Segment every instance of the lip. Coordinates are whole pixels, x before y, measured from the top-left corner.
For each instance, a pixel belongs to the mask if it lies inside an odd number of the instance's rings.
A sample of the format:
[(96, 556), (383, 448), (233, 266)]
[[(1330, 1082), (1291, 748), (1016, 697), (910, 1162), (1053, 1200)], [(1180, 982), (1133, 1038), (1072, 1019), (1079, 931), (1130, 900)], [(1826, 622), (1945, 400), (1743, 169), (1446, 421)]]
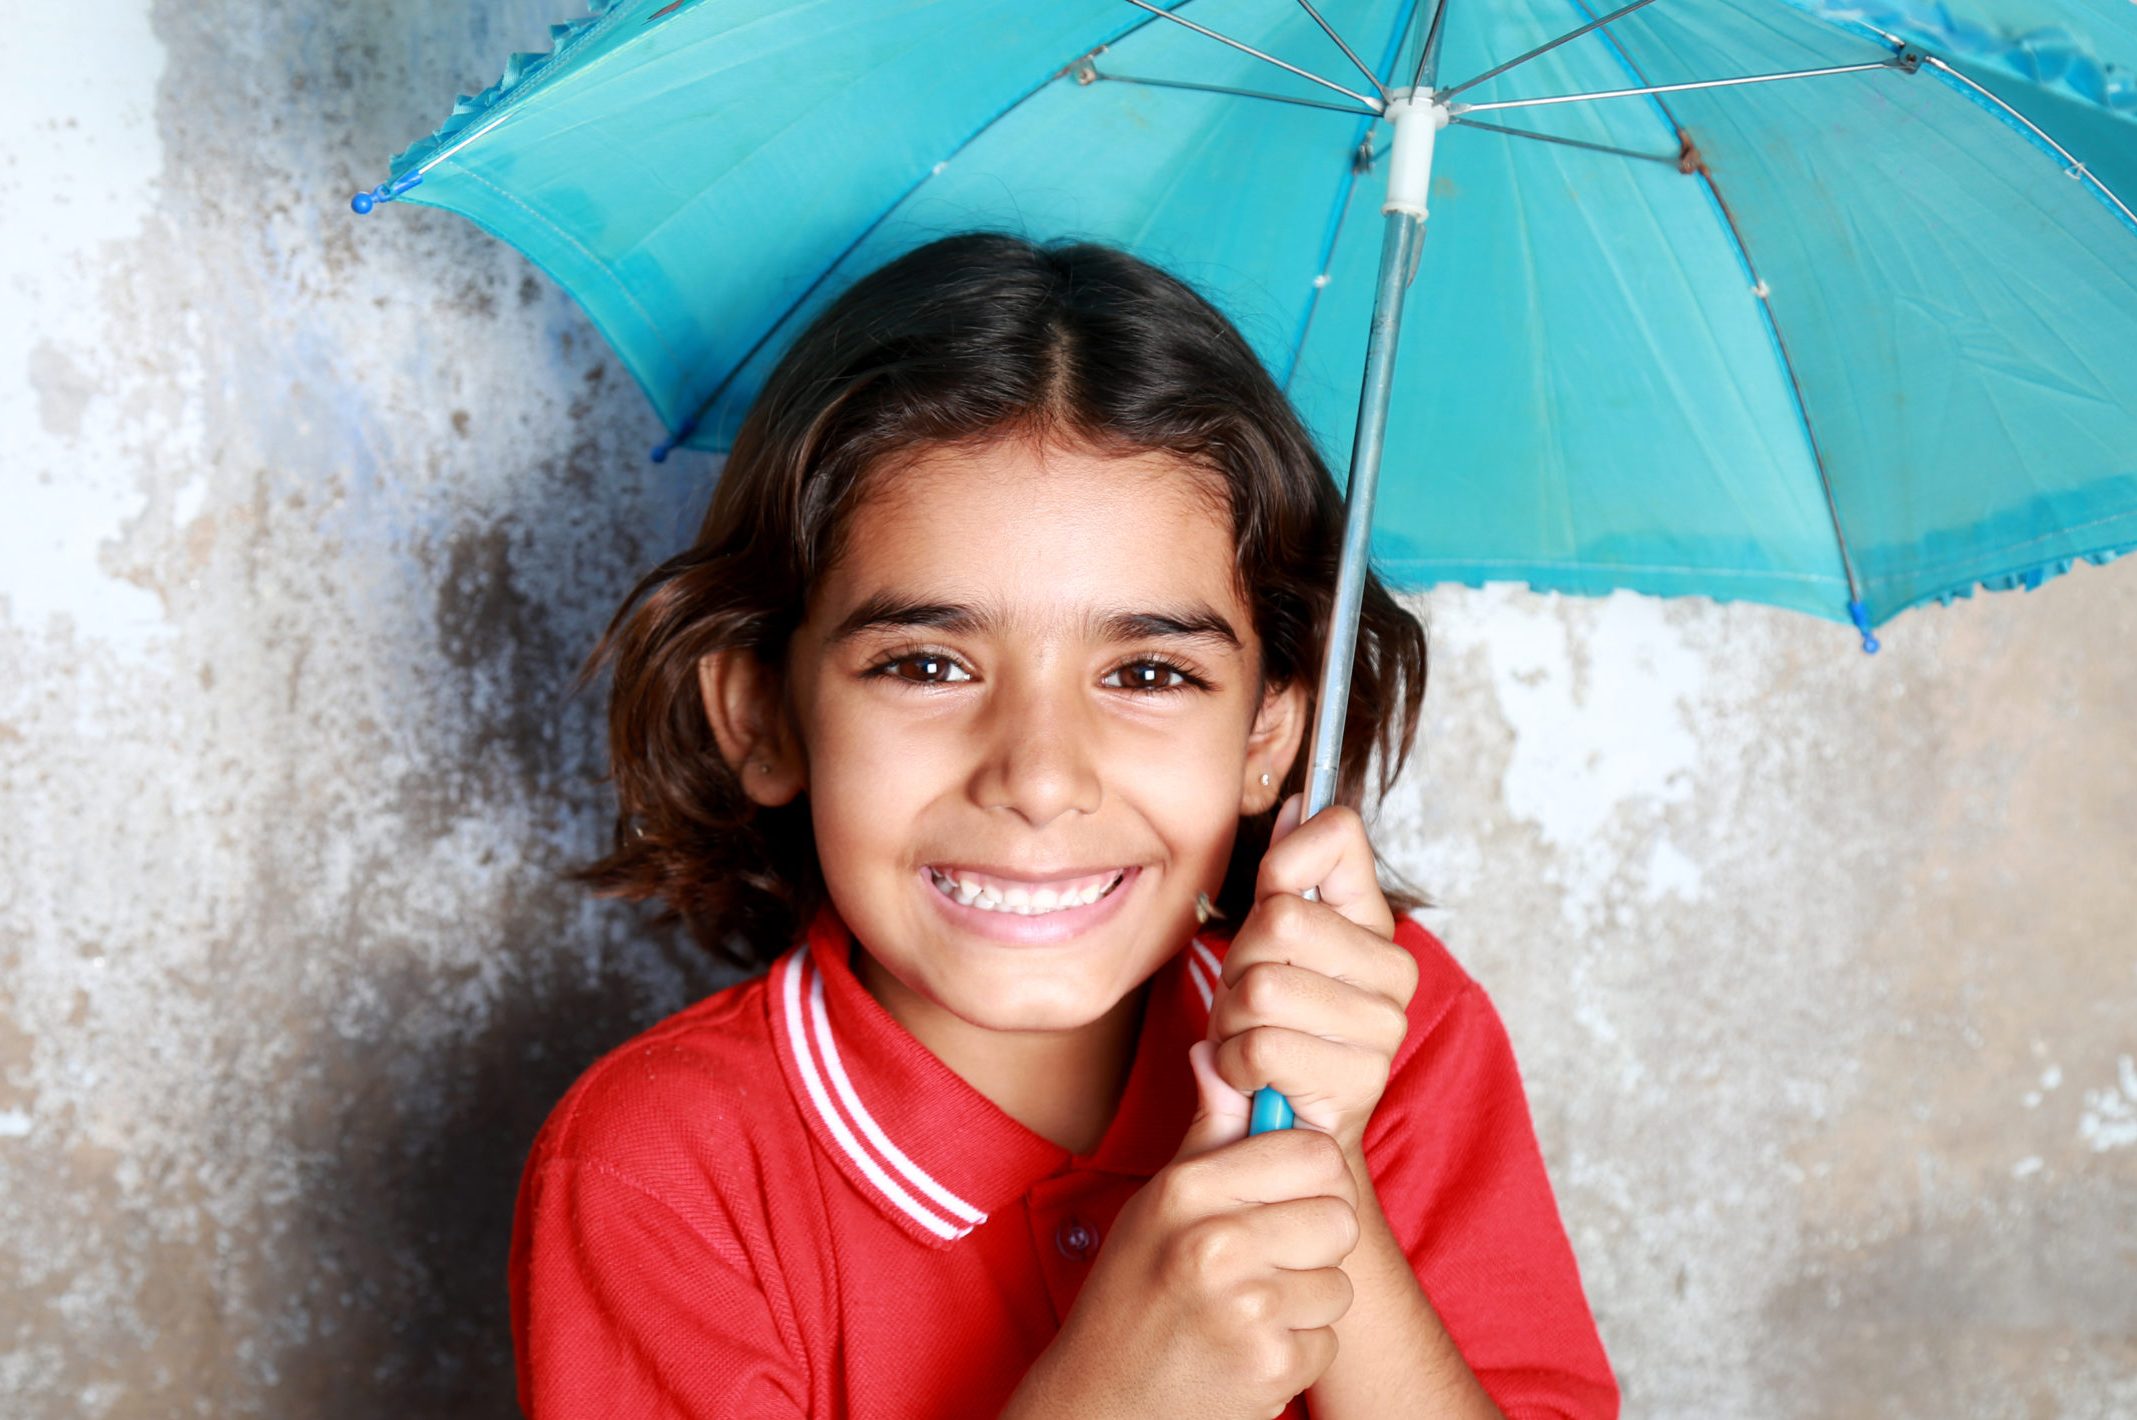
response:
[[(947, 868), (954, 865), (938, 864), (920, 867), (915, 874), (916, 886), (933, 902), (946, 921), (973, 934), (1006, 943), (1025, 945), (1047, 945), (1071, 940), (1103, 924), (1119, 912), (1123, 902), (1140, 877), (1140, 866), (1126, 867), (1119, 885), (1093, 903), (1033, 917), (982, 909), (955, 901), (936, 889), (929, 877), (930, 867)], [(1112, 871), (1121, 865), (1093, 870), (1084, 875)], [(992, 876), (1010, 877), (971, 865), (971, 871), (988, 871)], [(1080, 876), (1073, 872), (1056, 875), (1060, 878)]]

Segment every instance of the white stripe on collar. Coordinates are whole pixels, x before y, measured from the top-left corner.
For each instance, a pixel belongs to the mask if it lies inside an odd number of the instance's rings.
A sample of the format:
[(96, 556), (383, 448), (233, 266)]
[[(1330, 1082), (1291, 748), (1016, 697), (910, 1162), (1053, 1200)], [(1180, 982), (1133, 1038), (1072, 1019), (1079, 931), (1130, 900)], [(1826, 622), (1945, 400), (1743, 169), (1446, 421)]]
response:
[(822, 971), (818, 969), (812, 977), (811, 1007), (816, 1043), (840, 1098), (868, 1141), (909, 1181), (936, 1203), (971, 1226), (983, 1223), (988, 1216), (942, 1186), (893, 1144), (862, 1103), (842, 1065), (825, 1006)]
[[(947, 1240), (963, 1237), (988, 1216), (934, 1179), (891, 1141), (861, 1100), (843, 1065), (825, 1005), (822, 973), (805, 942), (786, 955), (782, 993), (791, 1051), (813, 1106), (844, 1153), (885, 1198), (928, 1231)], [(1221, 961), (1199, 937), (1191, 940), (1186, 970), (1207, 1011), (1213, 1004), (1215, 983), (1221, 980)], [(926, 1197), (964, 1225), (946, 1219), (915, 1197), (885, 1170), (880, 1159), (858, 1140), (823, 1083), (825, 1073), (845, 1109), (880, 1156)], [(808, 1019), (805, 1023), (801, 997), (803, 975), (810, 977)], [(820, 1073), (816, 1057), (820, 1052), (825, 1066)]]
[(1190, 953), (1187, 965), (1188, 973), (1207, 1009), (1213, 1008), (1214, 985), (1221, 980), (1221, 962), (1199, 937), (1190, 941)]
[[(812, 1103), (842, 1150), (882, 1195), (926, 1230), (946, 1240), (963, 1236), (971, 1227), (958, 1227), (914, 1199), (857, 1140), (828, 1095), (810, 1050), (800, 1000), (801, 977), (808, 962), (806, 945), (788, 955), (782, 992), (790, 1046)], [(812, 992), (812, 1002), (820, 1002), (820, 980)], [(863, 1128), (874, 1129), (872, 1119)], [(856, 1116), (866, 1119), (865, 1110)]]

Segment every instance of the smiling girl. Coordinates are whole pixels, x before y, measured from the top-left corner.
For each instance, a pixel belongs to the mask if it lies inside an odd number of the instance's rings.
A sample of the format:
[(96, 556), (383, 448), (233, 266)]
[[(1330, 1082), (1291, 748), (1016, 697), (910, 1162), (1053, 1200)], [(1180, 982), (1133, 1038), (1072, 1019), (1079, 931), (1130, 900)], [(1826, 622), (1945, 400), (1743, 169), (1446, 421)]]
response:
[[(1378, 880), (1358, 806), (1377, 751), (1383, 793), (1411, 748), (1426, 675), (1423, 630), (1376, 582), (1368, 585), (1336, 807), (1298, 824), (1304, 737), (1341, 532), (1341, 497), (1294, 413), (1232, 325), (1184, 284), (1120, 251), (972, 233), (923, 246), (851, 286), (789, 348), (738, 434), (695, 545), (648, 575), (616, 617), (600, 653), (614, 673), (610, 753), (621, 806), (615, 849), (588, 873), (603, 892), (664, 903), (715, 954), (762, 972), (681, 1012), (594, 1064), (555, 1109), (524, 1168), (509, 1276), (521, 1404), (531, 1416), (967, 1417), (1615, 1415), (1618, 1397), (1549, 1188), (1504, 1030), (1485, 995)], [(1290, 1098), (1296, 1128), (1247, 1137), (1248, 1098), (1264, 1085)]]

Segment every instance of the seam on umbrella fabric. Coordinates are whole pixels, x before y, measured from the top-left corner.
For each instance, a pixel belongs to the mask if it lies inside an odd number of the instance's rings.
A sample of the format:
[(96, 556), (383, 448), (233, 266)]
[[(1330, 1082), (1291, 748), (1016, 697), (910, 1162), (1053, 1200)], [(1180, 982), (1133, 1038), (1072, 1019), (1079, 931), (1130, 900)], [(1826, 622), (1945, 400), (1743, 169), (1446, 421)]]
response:
[[(1857, 599), (1866, 583), (1855, 566), (1838, 509), (1838, 496), (1816, 435), (1798, 375), (1768, 300), (1756, 293), (1764, 287), (1745, 240), (1728, 209), (1717, 184), (1703, 163), (1694, 171), (1710, 209), (1752, 290), (1752, 300), (1782, 375), (1789, 404), (1795, 409), (1809, 459), (1819, 483), (1842, 572), (1839, 584), (1845, 587), (1851, 600)], [(1607, 49), (1638, 86), (1648, 86), (1649, 81), (1614, 34), (1605, 29), (1597, 32)], [(1670, 137), (1689, 144), (1689, 131), (1659, 94), (1648, 94), (1651, 108), (1671, 130)], [(1585, 0), (1567, 0), (1573, 9), (1591, 21), (1597, 18)]]
[[(581, 48), (611, 28), (629, 9), (621, 0), (608, 0), (608, 7), (575, 34), (553, 39), (549, 51), (529, 54), (531, 60), (510, 89), (499, 92), (498, 87), (509, 74), (510, 56), (504, 74), (480, 94), (472, 96), (473, 104), (463, 124), (449, 133), (444, 130), (458, 114), (450, 115), (426, 138), (408, 146), (398, 157), (403, 158), (427, 142), (432, 151), (396, 170), (389, 159), (389, 172), (395, 177), (412, 170), (424, 173), (496, 127), (530, 95), (541, 90), (556, 73), (556, 62), (562, 54)], [(576, 75), (594, 71), (625, 48), (621, 45), (572, 72)], [(469, 125), (479, 128), (477, 133), (462, 135)]]
[(679, 371), (683, 368), (682, 362), (651, 315), (618, 274), (568, 231), (515, 195), (470, 168), (456, 162), (453, 169), (488, 188), (520, 209), (570, 245), (613, 282), (667, 356), (673, 368)]
[[(748, 351), (726, 373), (708, 394), (694, 401), (679, 433), (671, 432), (671, 437), (685, 442), (738, 375), (745, 370), (763, 348), (810, 299), (827, 278), (842, 267), (849, 257), (935, 174), (932, 169), (915, 180), (876, 215), (782, 312), (761, 332)], [(994, 113), (937, 161), (950, 162), (1012, 112), (1068, 74), (1067, 68), (1041, 80)], [(1158, 16), (1146, 14), (1100, 44), (1109, 47), (1153, 22)], [(687, 388), (708, 362), (702, 360), (687, 370), (678, 362), (681, 384)], [(1183, 9), (1194, 0), (1180, 0), (1171, 10)]]
[[(2137, 518), (2137, 509), (2128, 509), (2084, 522), (2059, 528), (2054, 531), (1985, 551), (1976, 551), (1964, 557), (1929, 566), (1896, 573), (1884, 574), (1870, 580), (1882, 583), (1902, 581), (1949, 572), (1973, 562), (2019, 551), (2043, 542), (2080, 532), (2086, 529)], [(1969, 584), (1983, 577), (2013, 575), (2009, 573), (1990, 571), (1969, 579)], [(2094, 555), (2082, 551), (2075, 551), (2066, 555), (2070, 559)], [(2111, 549), (2103, 548), (2094, 551), (2107, 551)]]

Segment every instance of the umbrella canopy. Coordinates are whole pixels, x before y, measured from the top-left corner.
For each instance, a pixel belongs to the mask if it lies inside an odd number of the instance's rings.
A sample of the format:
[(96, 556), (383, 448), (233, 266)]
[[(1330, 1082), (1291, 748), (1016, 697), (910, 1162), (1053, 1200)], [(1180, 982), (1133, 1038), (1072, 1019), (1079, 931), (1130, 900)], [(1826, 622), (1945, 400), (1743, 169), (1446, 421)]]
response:
[[(2023, 584), (2137, 546), (2137, 100), (2117, 59), (2137, 58), (2137, 8), (2107, 0), (1973, 0), (1975, 7), (1833, 9), (1805, 0), (1660, 0), (1454, 95), (1433, 168), (1430, 222), (1400, 335), (1374, 535), (1375, 563), (1397, 583), (1522, 581), (1540, 589), (1742, 598), (1875, 625), (1916, 602)], [(504, 79), (398, 158), (376, 195), (456, 210), (529, 255), (582, 304), (641, 384), (675, 442), (721, 450), (788, 340), (849, 282), (916, 244), (977, 226), (1124, 246), (1190, 280), (1238, 322), (1340, 469), (1348, 465), (1380, 250), (1387, 131), (1367, 68), (1390, 89), (1409, 83), (1421, 32), (1414, 0), (1179, 0), (1179, 14), (1332, 82), (1316, 82), (1121, 0), (776, 3), (772, 0), (622, 0), (554, 33), (550, 56), (515, 56)], [(1437, 69), (1441, 92), (1602, 16), (1578, 0), (1451, 0)], [(1849, 72), (1714, 88), (1672, 88), (1730, 77), (1838, 69)], [(1663, 91), (1531, 106), (1521, 101), (1630, 90)]]

